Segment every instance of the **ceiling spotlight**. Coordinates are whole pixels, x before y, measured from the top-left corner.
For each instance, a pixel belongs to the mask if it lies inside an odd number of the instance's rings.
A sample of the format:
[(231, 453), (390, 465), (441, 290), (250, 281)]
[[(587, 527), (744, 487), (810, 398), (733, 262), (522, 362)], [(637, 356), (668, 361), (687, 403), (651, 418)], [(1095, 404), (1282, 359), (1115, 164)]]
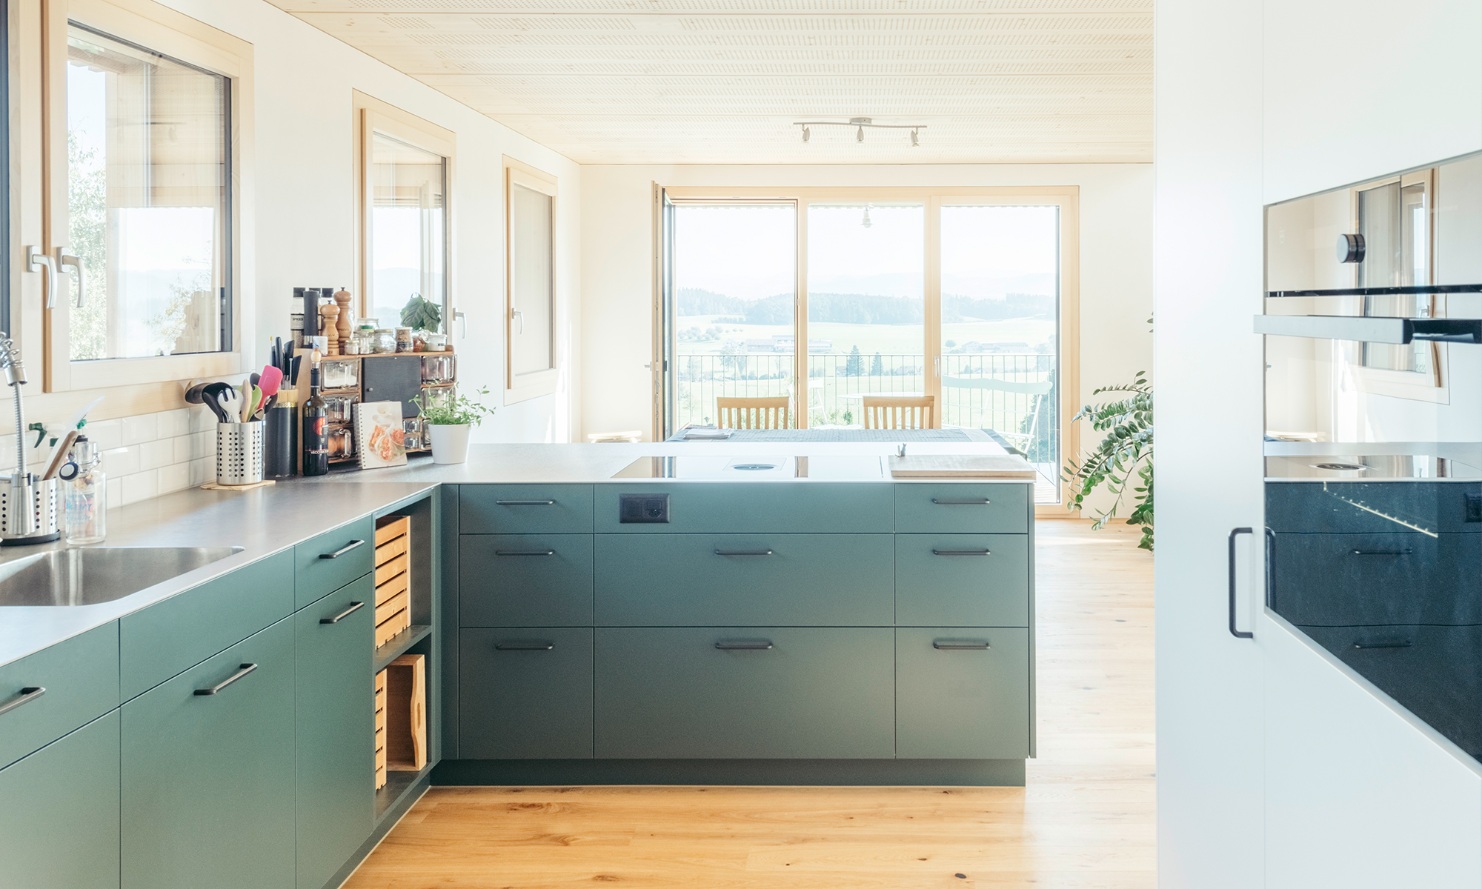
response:
[(911, 131), (910, 135), (912, 147), (920, 147), (919, 131), (928, 127), (918, 124), (879, 124), (867, 117), (853, 117), (846, 121), (798, 121), (793, 124), (802, 128), (802, 138), (805, 143), (811, 140), (811, 126), (851, 126), (856, 128), (856, 142), (861, 143), (865, 141), (865, 128), (886, 129), (903, 129)]

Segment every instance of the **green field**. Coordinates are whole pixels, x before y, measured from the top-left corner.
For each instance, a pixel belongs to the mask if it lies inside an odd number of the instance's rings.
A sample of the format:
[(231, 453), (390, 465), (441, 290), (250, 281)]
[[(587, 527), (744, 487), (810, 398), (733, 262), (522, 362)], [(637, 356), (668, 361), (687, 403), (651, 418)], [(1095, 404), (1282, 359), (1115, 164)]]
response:
[[(848, 354), (855, 344), (865, 356), (875, 353), (905, 355), (923, 354), (923, 327), (911, 324), (891, 325), (881, 324), (814, 323), (808, 327), (810, 341), (831, 340), (833, 354)], [(1056, 325), (1050, 319), (1016, 319), (1012, 320), (955, 322), (943, 325), (942, 340), (960, 344), (973, 341), (985, 343), (1027, 343), (1032, 351), (1052, 344)], [(707, 330), (713, 327), (719, 327), (720, 338), (707, 341), (680, 341), (678, 355), (704, 355), (721, 353), (728, 341), (743, 346), (749, 340), (767, 340), (774, 336), (791, 334), (791, 325), (755, 325), (716, 323), (725, 316), (686, 316), (679, 319), (679, 329)]]

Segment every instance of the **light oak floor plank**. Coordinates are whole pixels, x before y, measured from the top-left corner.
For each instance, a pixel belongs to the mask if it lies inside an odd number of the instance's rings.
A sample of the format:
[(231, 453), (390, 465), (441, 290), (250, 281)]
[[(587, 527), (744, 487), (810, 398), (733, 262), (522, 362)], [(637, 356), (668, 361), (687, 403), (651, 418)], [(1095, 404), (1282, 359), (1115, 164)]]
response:
[(923, 889), (958, 887), (1061, 889), (1150, 889), (1155, 883), (1152, 555), (1136, 548), (1137, 534), (1117, 526), (1093, 533), (1084, 521), (1039, 521), (1037, 553), (1038, 758), (1029, 762), (1026, 788), (561, 787), (557, 788), (436, 788), (427, 794), (348, 882), (347, 889), (548, 889), (609, 883), (641, 889), (697, 886), (712, 889)]

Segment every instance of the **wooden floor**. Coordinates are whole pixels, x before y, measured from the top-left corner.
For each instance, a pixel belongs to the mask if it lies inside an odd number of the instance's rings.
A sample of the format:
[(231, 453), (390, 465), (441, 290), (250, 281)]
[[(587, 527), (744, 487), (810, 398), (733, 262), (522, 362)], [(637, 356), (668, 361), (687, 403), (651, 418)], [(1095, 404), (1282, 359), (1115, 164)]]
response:
[(1137, 535), (1114, 527), (1096, 533), (1080, 521), (1040, 521), (1037, 553), (1039, 758), (1029, 761), (1027, 788), (738, 788), (730, 787), (434, 788), (405, 818), (346, 885), (351, 889), (530, 889), (611, 883), (632, 887), (777, 887), (781, 889), (874, 889), (878, 887), (1027, 887), (1063, 889), (1151, 889), (1154, 885), (1154, 762), (1152, 556), (1136, 547)]

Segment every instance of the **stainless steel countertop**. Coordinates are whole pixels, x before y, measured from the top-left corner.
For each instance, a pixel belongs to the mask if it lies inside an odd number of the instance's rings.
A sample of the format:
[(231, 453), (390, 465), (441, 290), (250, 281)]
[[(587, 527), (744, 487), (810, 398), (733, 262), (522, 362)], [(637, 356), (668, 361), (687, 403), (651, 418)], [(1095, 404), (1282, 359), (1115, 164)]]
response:
[[(328, 486), (291, 482), (241, 492), (188, 490), (108, 511), (108, 539), (100, 546), (241, 546), (243, 551), (118, 600), (93, 605), (0, 607), (0, 666), (142, 609), (265, 557), (283, 551), (319, 533), (422, 496), (436, 484), (405, 482)], [(0, 562), (63, 547), (65, 543), (0, 548)]]

